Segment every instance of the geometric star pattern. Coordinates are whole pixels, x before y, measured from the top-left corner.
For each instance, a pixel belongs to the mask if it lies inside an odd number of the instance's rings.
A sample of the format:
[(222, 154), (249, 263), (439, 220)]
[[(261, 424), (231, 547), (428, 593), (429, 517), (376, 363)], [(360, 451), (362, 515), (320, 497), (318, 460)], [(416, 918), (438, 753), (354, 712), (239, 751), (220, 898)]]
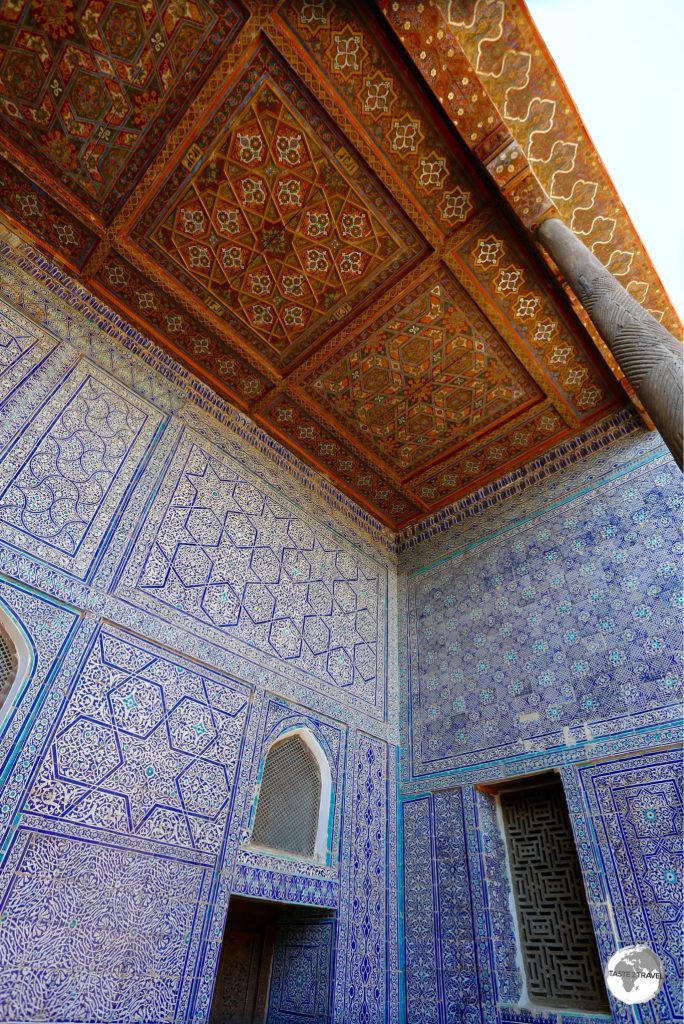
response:
[(322, 403), (380, 453), (397, 472), (406, 473), (424, 465), (447, 448), (493, 424), (508, 413), (542, 397), (540, 391), (502, 343), (464, 291), (445, 271), (423, 281), (376, 324), (372, 324), (318, 370), (311, 384)]
[(210, 636), (243, 641), (259, 651), (293, 663), (329, 683), (370, 700), (376, 699), (379, 579), (343, 549), (326, 549), (304, 520), (241, 477), (228, 464), (214, 459), (197, 445), (192, 445), (160, 524), (154, 528), (150, 550), (144, 550), (136, 588), (161, 609), (173, 609), (191, 617)]
[(37, 782), (25, 807), (28, 811), (128, 835), (134, 834), (214, 853), (222, 838), (226, 808), (232, 796), (248, 708), (247, 696), (234, 688), (155, 655), (145, 649), (104, 630), (100, 632), (61, 716), (54, 742), (40, 766)]
[(267, 47), (262, 46), (190, 150), (183, 156), (132, 231), (132, 238), (158, 261), (175, 280), (203, 299), (207, 306), (279, 366), (285, 365), (342, 320), (364, 299), (385, 285), (398, 267), (410, 264), (423, 246), (404, 218), (399, 217), (354, 153)]
[(125, 196), (217, 58), (223, 44), (233, 35), (242, 20), (236, 6), (211, 0), (183, 4), (172, 0), (153, 0), (142, 5), (119, 0), (105, 4), (92, 0), (34, 0), (26, 4), (3, 4), (0, 13), (0, 123), (10, 138), (65, 180), (96, 210), (115, 208)]

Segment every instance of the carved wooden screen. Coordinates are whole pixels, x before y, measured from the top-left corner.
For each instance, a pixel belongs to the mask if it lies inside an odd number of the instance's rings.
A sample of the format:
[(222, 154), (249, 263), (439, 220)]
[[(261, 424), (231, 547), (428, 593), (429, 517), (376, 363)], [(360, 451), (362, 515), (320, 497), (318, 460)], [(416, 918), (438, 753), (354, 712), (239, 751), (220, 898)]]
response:
[(501, 793), (501, 803), (505, 822), (512, 880), (518, 916), (523, 957), (525, 964), (528, 996), (531, 1002), (573, 1009), (608, 1011), (606, 992), (581, 872), (561, 783), (549, 779)]
[(256, 845), (310, 857), (314, 856), (321, 797), (321, 776), (315, 757), (300, 737), (295, 735), (270, 749), (267, 755), (262, 777), (251, 843)]
[(220, 964), (216, 982), (212, 1007), (211, 1024), (253, 1024), (259, 974), (263, 937), (256, 933), (226, 929)]
[(17, 663), (17, 654), (15, 646), (12, 640), (0, 622), (0, 709), (1, 709), (11, 689), (16, 677)]

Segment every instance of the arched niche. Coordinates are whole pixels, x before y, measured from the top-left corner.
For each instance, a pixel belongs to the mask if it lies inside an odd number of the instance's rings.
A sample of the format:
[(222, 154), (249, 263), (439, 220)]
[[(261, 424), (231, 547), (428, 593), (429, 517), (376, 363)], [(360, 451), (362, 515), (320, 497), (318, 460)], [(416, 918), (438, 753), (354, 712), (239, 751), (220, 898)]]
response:
[(253, 819), (250, 845), (258, 849), (325, 863), (328, 851), (328, 834), (332, 793), (332, 777), (328, 758), (311, 730), (305, 727), (298, 727), (281, 734), (269, 746), (260, 769), (259, 787)]

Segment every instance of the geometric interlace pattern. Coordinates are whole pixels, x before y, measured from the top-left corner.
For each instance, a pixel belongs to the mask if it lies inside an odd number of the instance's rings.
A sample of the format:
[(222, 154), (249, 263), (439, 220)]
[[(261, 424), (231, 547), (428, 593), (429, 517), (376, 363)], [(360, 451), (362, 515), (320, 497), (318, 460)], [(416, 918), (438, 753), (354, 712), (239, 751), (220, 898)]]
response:
[(467, 296), (446, 274), (433, 275), (410, 294), (402, 307), (395, 303), (389, 318), (384, 314), (361, 344), (344, 351), (312, 382), (315, 396), (390, 462), (396, 471), (406, 474), (470, 434), (487, 427), (539, 392)]
[(0, 494), (0, 520), (34, 538), (38, 538), (70, 556), (76, 554), (145, 422), (145, 415), (138, 407), (121, 399), (120, 395), (109, 390), (104, 382), (88, 376), (39, 441), (27, 459)]
[(306, 522), (239, 475), (227, 463), (212, 459), (201, 449), (194, 445), (149, 550), (136, 588), (205, 625), (279, 659), (296, 663), (300, 669), (374, 700), (376, 671), (378, 576), (366, 576), (359, 561), (340, 548), (326, 549)]
[(25, 810), (127, 835), (134, 835), (214, 853), (219, 849), (225, 827), (225, 808), (233, 792), (248, 704), (244, 693), (152, 654), (147, 650), (103, 631), (89, 655), (63, 713), (53, 743), (42, 764)]
[(145, 3), (103, 2), (99, 0), (35, 0), (29, 3), (0, 3), (0, 116), (3, 132), (99, 210), (109, 212), (131, 186), (216, 59), (219, 48), (239, 24), (239, 16), (230, 3), (220, 4), (220, 13), (208, 2), (179, 3), (174, 0), (149, 0)]

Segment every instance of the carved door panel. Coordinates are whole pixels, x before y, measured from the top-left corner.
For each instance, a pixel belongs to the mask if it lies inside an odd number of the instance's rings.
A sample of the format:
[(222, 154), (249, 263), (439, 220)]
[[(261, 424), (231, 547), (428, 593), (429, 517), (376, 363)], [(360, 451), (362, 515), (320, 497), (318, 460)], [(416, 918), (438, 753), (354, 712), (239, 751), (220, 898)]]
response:
[(335, 923), (329, 914), (289, 907), (292, 915), (289, 921), (281, 921), (276, 929), (268, 1003), (267, 1024), (329, 1024), (331, 1017), (331, 1002), (332, 966), (335, 936)]
[(211, 1024), (255, 1024), (255, 1007), (263, 942), (263, 935), (256, 931), (246, 931), (228, 928), (225, 933), (214, 998), (212, 1006)]

